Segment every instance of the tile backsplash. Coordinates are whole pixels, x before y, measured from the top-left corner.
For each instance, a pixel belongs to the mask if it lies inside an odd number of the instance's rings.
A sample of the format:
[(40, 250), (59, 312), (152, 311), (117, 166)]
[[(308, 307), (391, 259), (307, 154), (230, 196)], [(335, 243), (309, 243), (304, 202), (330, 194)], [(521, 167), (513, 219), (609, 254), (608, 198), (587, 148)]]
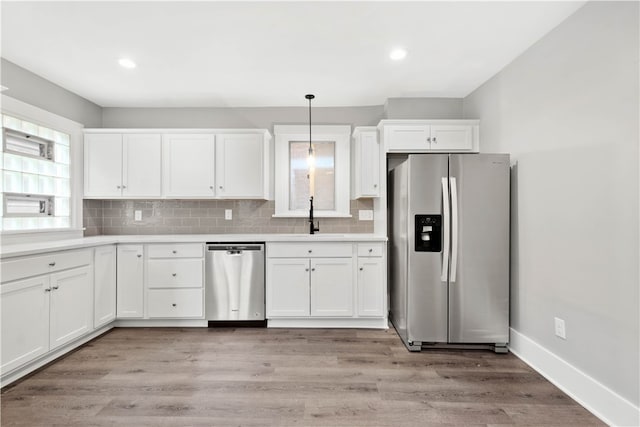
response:
[[(133, 234), (226, 234), (259, 233), (308, 233), (308, 223), (306, 218), (273, 218), (275, 207), (275, 201), (249, 200), (83, 200), (85, 236)], [(373, 221), (358, 221), (358, 211), (374, 209), (372, 199), (352, 200), (350, 207), (352, 218), (320, 218), (320, 233), (373, 233)], [(137, 209), (142, 212), (142, 221), (134, 221), (134, 213)], [(225, 220), (225, 209), (232, 209), (232, 220)]]

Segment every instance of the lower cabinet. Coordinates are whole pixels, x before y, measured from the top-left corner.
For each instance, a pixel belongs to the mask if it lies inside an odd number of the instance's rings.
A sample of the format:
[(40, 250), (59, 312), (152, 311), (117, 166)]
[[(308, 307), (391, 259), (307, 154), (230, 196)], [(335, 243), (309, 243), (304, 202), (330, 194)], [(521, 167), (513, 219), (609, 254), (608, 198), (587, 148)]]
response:
[(92, 315), (92, 270), (90, 266), (86, 266), (51, 275), (50, 308), (50, 351), (66, 343), (91, 331), (93, 322)]
[(117, 318), (144, 318), (144, 270), (143, 245), (118, 245), (117, 250)]
[(150, 289), (148, 292), (148, 301), (147, 305), (149, 318), (199, 318), (203, 316), (202, 289)]
[(384, 243), (377, 242), (363, 246), (357, 243), (334, 242), (330, 243), (275, 243), (267, 244), (266, 279), (266, 306), (268, 319), (361, 319), (360, 325), (364, 325), (365, 319), (379, 318), (377, 325), (386, 326), (386, 283), (384, 260)]
[(116, 291), (117, 287), (116, 278), (116, 253), (117, 253), (115, 245), (96, 247), (94, 254), (94, 327), (97, 328), (115, 319), (116, 315)]
[[(3, 375), (39, 357), (92, 331), (93, 327), (93, 272), (91, 260), (91, 250), (52, 253), (45, 256), (24, 257), (14, 260), (3, 261), (1, 265), (14, 273), (10, 278), (15, 279), (19, 274), (26, 278), (3, 283), (0, 287), (1, 322), (0, 369)], [(45, 263), (46, 268), (52, 273), (28, 277), (32, 272), (46, 270), (40, 263)]]

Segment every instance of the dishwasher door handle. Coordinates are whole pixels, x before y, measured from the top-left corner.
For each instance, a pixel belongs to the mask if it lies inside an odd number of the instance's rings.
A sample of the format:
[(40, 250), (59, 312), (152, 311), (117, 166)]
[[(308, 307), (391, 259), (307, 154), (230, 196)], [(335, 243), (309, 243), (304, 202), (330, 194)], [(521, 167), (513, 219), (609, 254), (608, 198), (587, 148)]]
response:
[(227, 253), (227, 255), (235, 256), (242, 255), (243, 251), (239, 250), (229, 250), (225, 252)]

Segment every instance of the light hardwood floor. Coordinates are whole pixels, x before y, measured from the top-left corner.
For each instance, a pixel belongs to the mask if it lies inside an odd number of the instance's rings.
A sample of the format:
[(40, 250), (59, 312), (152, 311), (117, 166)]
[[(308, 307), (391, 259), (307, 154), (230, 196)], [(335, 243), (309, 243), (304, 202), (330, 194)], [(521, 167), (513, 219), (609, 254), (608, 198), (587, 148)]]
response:
[(52, 426), (411, 426), (448, 425), (468, 426), (503, 425), (603, 425), (600, 421), (513, 355), (497, 355), (488, 351), (450, 351), (434, 350), (409, 354), (393, 330), (325, 330), (222, 328), (218, 329), (124, 328), (113, 330), (2, 392), (1, 399), (1, 426)]

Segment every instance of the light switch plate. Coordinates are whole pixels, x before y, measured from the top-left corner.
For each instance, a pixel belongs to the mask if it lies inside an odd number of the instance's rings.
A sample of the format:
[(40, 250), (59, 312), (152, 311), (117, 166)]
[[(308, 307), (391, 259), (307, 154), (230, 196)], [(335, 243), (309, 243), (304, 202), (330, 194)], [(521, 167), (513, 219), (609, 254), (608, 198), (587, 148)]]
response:
[(232, 220), (232, 209), (225, 209), (225, 220)]
[(373, 220), (373, 210), (359, 210), (359, 220), (362, 221), (368, 221)]
[(134, 213), (134, 220), (137, 221), (142, 221), (142, 214), (141, 210), (135, 210)]

